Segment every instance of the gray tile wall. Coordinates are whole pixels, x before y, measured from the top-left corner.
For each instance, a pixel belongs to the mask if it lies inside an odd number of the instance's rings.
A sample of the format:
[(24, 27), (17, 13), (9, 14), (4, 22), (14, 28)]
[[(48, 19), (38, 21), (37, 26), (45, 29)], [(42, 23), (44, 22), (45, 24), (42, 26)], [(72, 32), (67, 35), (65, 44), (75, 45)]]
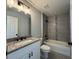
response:
[(56, 26), (55, 21), (55, 17), (50, 17), (48, 20), (48, 38), (51, 39), (55, 40), (56, 38)]
[[(48, 35), (49, 39), (51, 39), (56, 40), (57, 37), (57, 40), (62, 41), (68, 42), (69, 40), (70, 42), (70, 16), (67, 14), (63, 15), (61, 15), (57, 16), (57, 20), (56, 20), (55, 16), (51, 17), (49, 17), (48, 22)], [(57, 28), (57, 32), (56, 30)], [(57, 22), (57, 25), (56, 23)]]
[(59, 16), (57, 22), (57, 36), (58, 40), (63, 41), (64, 41), (68, 42), (70, 39), (70, 20), (68, 15), (61, 15), (63, 16)]

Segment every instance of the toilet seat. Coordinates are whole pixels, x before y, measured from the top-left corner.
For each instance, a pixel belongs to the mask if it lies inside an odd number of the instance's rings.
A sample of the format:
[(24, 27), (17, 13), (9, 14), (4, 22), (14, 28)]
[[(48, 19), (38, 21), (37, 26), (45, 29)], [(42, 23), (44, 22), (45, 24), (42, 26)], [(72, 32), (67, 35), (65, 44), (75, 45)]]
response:
[(46, 45), (42, 45), (41, 48), (42, 51), (43, 49), (43, 52), (50, 52), (50, 47)]

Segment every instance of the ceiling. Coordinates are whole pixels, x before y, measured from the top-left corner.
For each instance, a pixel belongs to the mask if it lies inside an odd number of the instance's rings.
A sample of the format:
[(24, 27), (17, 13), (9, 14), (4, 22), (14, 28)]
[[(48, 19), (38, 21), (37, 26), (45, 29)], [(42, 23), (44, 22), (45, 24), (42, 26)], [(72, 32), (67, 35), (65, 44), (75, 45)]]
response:
[(68, 13), (70, 10), (70, 0), (27, 0), (28, 2), (32, 4), (32, 5), (40, 11), (44, 13), (48, 16), (59, 15), (59, 14)]

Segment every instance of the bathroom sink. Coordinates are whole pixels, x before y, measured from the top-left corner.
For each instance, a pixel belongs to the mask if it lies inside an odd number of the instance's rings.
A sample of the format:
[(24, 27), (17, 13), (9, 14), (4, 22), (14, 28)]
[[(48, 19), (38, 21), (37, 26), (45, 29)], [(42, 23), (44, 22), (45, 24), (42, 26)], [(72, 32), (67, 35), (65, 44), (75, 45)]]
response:
[(33, 40), (29, 39), (21, 41), (12, 42), (8, 44), (7, 43), (7, 48), (8, 50), (6, 51), (11, 51), (16, 49), (27, 44), (31, 43)]
[(18, 41), (14, 41), (7, 43), (7, 52), (10, 52), (15, 50), (16, 49), (23, 47), (23, 46), (31, 44), (31, 43), (36, 41), (40, 39), (37, 38), (29, 38), (21, 40)]

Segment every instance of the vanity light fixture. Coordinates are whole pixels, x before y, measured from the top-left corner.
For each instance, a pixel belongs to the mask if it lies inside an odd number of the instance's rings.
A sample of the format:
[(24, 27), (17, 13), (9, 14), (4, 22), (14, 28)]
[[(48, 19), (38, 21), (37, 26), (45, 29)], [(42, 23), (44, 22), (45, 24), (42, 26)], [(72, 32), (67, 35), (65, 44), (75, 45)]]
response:
[(7, 0), (7, 4), (10, 8), (14, 7), (14, 8), (18, 9), (19, 12), (22, 11), (26, 14), (30, 14), (30, 7), (19, 0)]
[(30, 7), (22, 2), (18, 0), (18, 5), (23, 5), (29, 9)]
[(30, 14), (30, 7), (26, 5), (22, 2), (18, 0), (19, 9), (17, 10), (22, 11), (26, 14)]

